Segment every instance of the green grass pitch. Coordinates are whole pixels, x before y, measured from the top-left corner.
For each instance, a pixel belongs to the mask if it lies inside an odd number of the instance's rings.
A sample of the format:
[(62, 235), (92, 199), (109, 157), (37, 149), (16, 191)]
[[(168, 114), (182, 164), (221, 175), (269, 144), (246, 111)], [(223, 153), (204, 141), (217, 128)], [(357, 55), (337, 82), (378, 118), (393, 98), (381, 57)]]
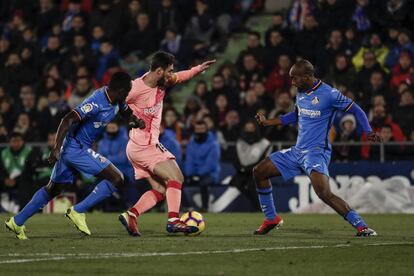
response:
[[(164, 275), (414, 275), (414, 215), (364, 215), (365, 219), (378, 233), (379, 237), (363, 238), (353, 238), (354, 230), (342, 219), (336, 215), (304, 215), (284, 214), (285, 225), (281, 229), (272, 231), (268, 236), (253, 236), (252, 233), (262, 221), (262, 215), (246, 213), (206, 214), (207, 230), (199, 237), (188, 237), (181, 235), (167, 235), (165, 231), (165, 214), (150, 213), (141, 217), (139, 226), (143, 236), (139, 238), (129, 237), (118, 221), (115, 213), (93, 213), (87, 215), (87, 220), (93, 236), (84, 237), (61, 215), (36, 215), (26, 224), (29, 241), (18, 241), (3, 225), (0, 232), (0, 275), (56, 275), (60, 274), (73, 275)], [(2, 222), (6, 218), (5, 214), (0, 214)]]

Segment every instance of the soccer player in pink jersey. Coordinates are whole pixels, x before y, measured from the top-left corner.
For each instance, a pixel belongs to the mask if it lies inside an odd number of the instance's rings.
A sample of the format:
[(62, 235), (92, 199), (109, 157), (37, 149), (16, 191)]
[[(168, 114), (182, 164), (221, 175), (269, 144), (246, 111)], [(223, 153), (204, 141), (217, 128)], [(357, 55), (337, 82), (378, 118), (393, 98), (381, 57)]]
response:
[(198, 231), (197, 227), (187, 225), (180, 221), (179, 212), (181, 201), (181, 192), (184, 178), (175, 160), (174, 156), (159, 143), (159, 137), (163, 103), (166, 88), (188, 80), (208, 69), (216, 60), (211, 60), (187, 70), (174, 73), (173, 66), (175, 59), (173, 55), (159, 50), (152, 58), (149, 72), (132, 82), (132, 88), (126, 100), (133, 114), (145, 122), (145, 129), (131, 129), (129, 135), (130, 139), (126, 148), (127, 156), (134, 168), (136, 179), (147, 178), (153, 189), (143, 194), (136, 204), (130, 209), (119, 216), (119, 219), (131, 236), (140, 236), (137, 224), (137, 218), (166, 198), (168, 207), (168, 213), (167, 232), (172, 233), (180, 232), (189, 233)]

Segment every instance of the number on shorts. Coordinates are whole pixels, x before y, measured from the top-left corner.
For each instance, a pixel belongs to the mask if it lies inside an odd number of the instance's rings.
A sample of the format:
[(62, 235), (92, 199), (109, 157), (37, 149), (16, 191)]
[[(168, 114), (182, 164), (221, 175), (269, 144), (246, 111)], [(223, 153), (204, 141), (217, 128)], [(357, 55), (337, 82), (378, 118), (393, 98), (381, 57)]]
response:
[(158, 143), (157, 145), (156, 143), (156, 147), (162, 152), (164, 152), (162, 153), (169, 151), (160, 143)]
[(94, 159), (95, 157), (95, 159), (99, 157), (99, 153), (97, 153), (91, 149), (89, 148), (87, 151), (91, 154)]

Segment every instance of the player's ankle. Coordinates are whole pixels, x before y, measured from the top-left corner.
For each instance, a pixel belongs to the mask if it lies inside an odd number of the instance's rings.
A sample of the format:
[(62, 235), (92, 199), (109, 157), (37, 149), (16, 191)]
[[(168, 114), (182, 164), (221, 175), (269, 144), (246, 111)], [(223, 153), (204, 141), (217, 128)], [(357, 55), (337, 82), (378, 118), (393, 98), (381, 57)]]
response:
[(179, 213), (177, 212), (168, 212), (168, 219), (174, 219), (179, 218)]
[(139, 216), (139, 212), (134, 208), (132, 208), (127, 211), (129, 215), (130, 215), (136, 218)]

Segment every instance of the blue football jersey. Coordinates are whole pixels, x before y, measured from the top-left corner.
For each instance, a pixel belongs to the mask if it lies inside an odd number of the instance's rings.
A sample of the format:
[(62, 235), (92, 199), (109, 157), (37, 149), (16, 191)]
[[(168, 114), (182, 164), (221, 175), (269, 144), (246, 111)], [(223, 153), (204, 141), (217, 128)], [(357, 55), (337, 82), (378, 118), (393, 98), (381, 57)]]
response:
[(331, 149), (331, 145), (329, 139), (329, 132), (337, 111), (338, 110), (348, 111), (354, 102), (335, 88), (333, 88), (319, 80), (309, 91), (298, 91), (296, 98), (296, 105), (298, 113), (298, 122), (299, 128), (296, 148), (303, 150), (310, 150), (315, 148), (326, 149)]
[(66, 142), (70, 143), (74, 142), (83, 145), (87, 147), (91, 147), (93, 143), (103, 132), (107, 124), (114, 119), (120, 109), (126, 109), (127, 107), (126, 103), (118, 104), (112, 104), (107, 94), (107, 87), (105, 86), (96, 90), (91, 96), (86, 99), (78, 106), (74, 110), (79, 116), (81, 120), (80, 122), (71, 126), (66, 137)]

